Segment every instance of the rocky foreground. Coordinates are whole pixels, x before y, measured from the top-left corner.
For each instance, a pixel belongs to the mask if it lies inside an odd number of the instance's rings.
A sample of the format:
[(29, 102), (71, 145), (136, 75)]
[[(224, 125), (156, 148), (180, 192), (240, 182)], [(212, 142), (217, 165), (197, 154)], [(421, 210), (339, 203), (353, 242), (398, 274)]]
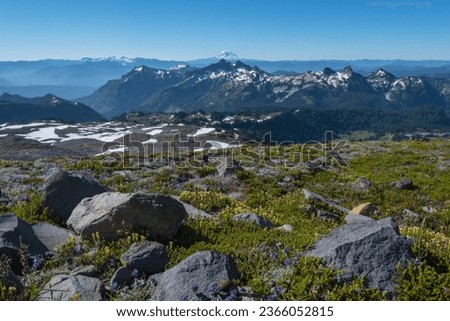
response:
[[(2, 162), (2, 214), (0, 220), (0, 299), (15, 300), (300, 300), (364, 299), (437, 300), (450, 299), (450, 260), (448, 184), (443, 183), (449, 175), (448, 142), (410, 144), (414, 151), (405, 152), (402, 146), (377, 144), (365, 149), (365, 153), (376, 151), (381, 159), (361, 157), (354, 151), (349, 169), (340, 169), (334, 165), (312, 168), (259, 167), (247, 169), (234, 160), (226, 169), (208, 164), (195, 169), (164, 165), (156, 169), (105, 170), (93, 160), (35, 161), (31, 164)], [(391, 156), (398, 148), (404, 152), (403, 164), (390, 164), (384, 173), (376, 172), (397, 158)], [(429, 162), (418, 157), (423, 149), (436, 151), (435, 159)], [(372, 171), (361, 177), (365, 161)], [(425, 173), (435, 181), (430, 183)]]

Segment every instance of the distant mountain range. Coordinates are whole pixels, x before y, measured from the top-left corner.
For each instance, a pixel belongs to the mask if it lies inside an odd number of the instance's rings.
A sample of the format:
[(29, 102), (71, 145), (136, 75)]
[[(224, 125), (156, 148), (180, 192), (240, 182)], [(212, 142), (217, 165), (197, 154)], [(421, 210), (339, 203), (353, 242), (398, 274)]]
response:
[(50, 94), (42, 97), (32, 98), (27, 98), (17, 95), (11, 95), (6, 93), (0, 96), (0, 122), (28, 122), (40, 120), (55, 120), (67, 122), (77, 122), (104, 121), (103, 117), (89, 107), (81, 103), (68, 101)]
[(397, 60), (322, 60), (300, 61), (296, 60), (276, 61), (271, 61), (252, 59), (242, 59), (232, 52), (226, 51), (214, 57), (185, 61), (142, 58), (111, 57), (107, 58), (85, 58), (77, 60), (49, 59), (33, 61), (0, 61), (0, 93), (5, 92), (19, 94), (29, 97), (45, 94), (51, 92), (68, 99), (89, 95), (109, 80), (119, 78), (134, 67), (144, 65), (150, 68), (159, 69), (169, 69), (177, 65), (187, 64), (196, 68), (202, 68), (214, 63), (223, 58), (234, 63), (239, 60), (250, 66), (257, 66), (263, 70), (276, 75), (302, 73), (312, 70), (322, 70), (327, 67), (337, 70), (349, 65), (358, 73), (366, 76), (374, 70), (381, 68), (389, 71), (398, 77), (407, 76), (448, 77), (450, 73), (450, 61), (439, 61), (429, 60), (419, 61)]
[(357, 73), (349, 66), (337, 71), (328, 67), (320, 71), (312, 71), (291, 75), (274, 75), (256, 67), (252, 67), (240, 61), (233, 63), (223, 59), (217, 62), (202, 68), (196, 68), (185, 64), (169, 69), (155, 69), (144, 66), (136, 67), (119, 79), (110, 81), (91, 95), (78, 100), (107, 117), (113, 117), (129, 111), (160, 112), (192, 111), (202, 109), (208, 112), (215, 111), (234, 111), (247, 108), (295, 108), (302, 107), (325, 108), (369, 108), (402, 109), (425, 105), (432, 105), (444, 108), (449, 105), (448, 94), (450, 90), (450, 81), (445, 79), (438, 82), (422, 77), (405, 76), (399, 78), (383, 69), (378, 69), (366, 76)]

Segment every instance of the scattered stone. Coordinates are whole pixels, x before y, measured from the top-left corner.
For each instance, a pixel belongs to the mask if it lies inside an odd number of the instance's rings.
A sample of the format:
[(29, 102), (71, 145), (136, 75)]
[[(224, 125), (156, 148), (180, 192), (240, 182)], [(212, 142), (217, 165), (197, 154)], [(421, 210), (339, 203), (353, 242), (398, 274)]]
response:
[(149, 275), (162, 272), (167, 264), (168, 260), (167, 252), (165, 246), (159, 243), (144, 240), (144, 241), (132, 244), (130, 248), (121, 256), (121, 261), (125, 264), (127, 268), (131, 270), (136, 269), (139, 271), (145, 272), (148, 276)]
[(101, 237), (107, 240), (114, 240), (120, 238), (119, 231), (126, 232), (131, 232), (137, 229), (141, 228), (149, 230), (151, 236), (159, 239), (166, 240), (174, 236), (180, 226), (187, 215), (186, 211), (181, 203), (175, 199), (169, 196), (157, 194), (131, 193), (129, 194), (107, 192), (90, 198), (85, 198), (73, 211), (67, 223), (72, 228), (78, 233), (84, 237), (89, 237), (94, 233), (99, 233)]
[(126, 285), (130, 285), (132, 283), (133, 279), (133, 278), (129, 269), (125, 267), (120, 267), (120, 268), (116, 270), (110, 281), (110, 286), (111, 290), (117, 290), (121, 288)]
[(230, 161), (227, 158), (226, 160), (220, 163), (217, 167), (217, 172), (220, 178), (221, 177), (226, 177), (224, 176), (234, 175), (236, 171), (241, 170), (242, 170), (242, 167), (241, 167), (239, 162), (235, 160), (234, 159)]
[(232, 221), (237, 222), (251, 223), (259, 226), (265, 228), (271, 228), (273, 225), (270, 221), (265, 219), (258, 215), (254, 213), (241, 213), (243, 214), (238, 214), (232, 217)]
[(413, 182), (410, 179), (406, 178), (402, 178), (401, 180), (395, 181), (391, 183), (391, 187), (392, 186), (395, 188), (402, 190), (410, 190), (414, 188)]
[(365, 192), (363, 191), (367, 191), (373, 187), (373, 183), (370, 181), (364, 178), (357, 178), (353, 185), (356, 189)]
[(381, 215), (381, 213), (377, 207), (377, 206), (371, 203), (363, 203), (365, 204), (361, 204), (351, 210), (352, 213), (365, 216), (371, 217), (375, 217)]
[(344, 220), (349, 224), (359, 223), (368, 221), (372, 221), (373, 219), (367, 216), (355, 214), (354, 214), (351, 213), (346, 216), (345, 216)]
[(316, 217), (319, 219), (336, 222), (340, 222), (340, 218), (339, 215), (327, 211), (321, 210), (320, 209), (317, 213)]
[(305, 206), (305, 213), (309, 216), (316, 216), (316, 211), (313, 206), (308, 204), (308, 205)]
[(31, 227), (38, 238), (47, 248), (49, 251), (53, 252), (55, 248), (60, 246), (64, 243), (71, 237), (75, 237), (75, 235), (69, 230), (47, 223), (43, 222), (39, 222), (31, 225)]
[(20, 245), (21, 243), (28, 246), (28, 250), (29, 254), (32, 259), (37, 256), (45, 256), (48, 249), (35, 234), (30, 225), (13, 214), (6, 214), (4, 215), (0, 215), (0, 256), (4, 254), (11, 259), (11, 267), (14, 273), (21, 275), (22, 267), (20, 263), (19, 252)]
[(306, 200), (314, 201), (318, 201), (328, 205), (345, 214), (348, 214), (352, 212), (348, 209), (341, 206), (335, 202), (327, 199), (320, 195), (312, 192), (306, 189), (302, 189), (303, 192)]
[(64, 222), (66, 222), (71, 214), (73, 209), (78, 205), (80, 201), (87, 197), (91, 197), (98, 194), (106, 192), (107, 189), (85, 174), (73, 173), (58, 170), (54, 170), (45, 180), (43, 190), (44, 192), (42, 205), (49, 208), (54, 216)]
[(411, 220), (416, 221), (420, 220), (420, 215), (417, 213), (408, 209), (403, 209), (402, 212), (403, 217)]
[(285, 224), (281, 226), (276, 229), (282, 231), (286, 232), (290, 232), (293, 231), (294, 228), (290, 225), (289, 224)]
[(438, 163), (437, 166), (438, 169), (443, 171), (449, 169), (450, 167), (450, 160), (448, 161), (443, 161)]
[(425, 212), (428, 213), (433, 213), (437, 211), (434, 207), (430, 206), (425, 206), (421, 209)]
[(336, 228), (327, 236), (318, 241), (315, 245), (314, 249), (308, 252), (308, 255), (321, 258), (332, 268), (344, 272), (340, 277), (344, 280), (348, 280), (353, 276), (364, 277), (370, 287), (391, 293), (395, 290), (396, 286), (395, 280), (398, 263), (404, 268), (409, 261), (415, 262), (411, 249), (411, 240), (405, 238), (400, 235), (398, 228), (391, 218), (386, 218), (381, 220), (371, 220), (364, 222), (344, 225)]
[(72, 276), (64, 275), (55, 275), (44, 287), (38, 297), (39, 301), (98, 301), (104, 300), (104, 288), (100, 280), (94, 278), (81, 275)]
[(251, 287), (245, 286), (240, 286), (236, 287), (237, 292), (237, 296), (236, 301), (256, 301), (260, 299), (253, 291)]
[(204, 251), (193, 254), (177, 265), (170, 269), (160, 274), (150, 277), (148, 281), (151, 284), (155, 284), (156, 288), (152, 298), (153, 300), (162, 301), (175, 301), (179, 300), (200, 301), (217, 300), (218, 293), (227, 289), (232, 281), (238, 279), (239, 277), (235, 262), (231, 257), (214, 251)]

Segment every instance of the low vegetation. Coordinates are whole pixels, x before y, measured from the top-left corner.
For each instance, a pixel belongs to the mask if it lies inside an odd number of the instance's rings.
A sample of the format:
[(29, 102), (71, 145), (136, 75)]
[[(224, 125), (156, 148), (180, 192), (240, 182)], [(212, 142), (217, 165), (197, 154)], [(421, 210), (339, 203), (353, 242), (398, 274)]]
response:
[[(178, 195), (181, 200), (214, 215), (214, 219), (187, 220), (167, 247), (169, 258), (167, 268), (172, 267), (193, 253), (204, 250), (213, 250), (230, 255), (236, 261), (241, 277), (238, 285), (250, 286), (259, 299), (301, 300), (388, 300), (384, 293), (366, 287), (363, 279), (356, 278), (347, 283), (338, 283), (337, 272), (325, 267), (319, 260), (304, 256), (305, 252), (320, 238), (342, 223), (319, 220), (304, 210), (309, 203), (303, 196), (302, 187), (336, 201), (348, 209), (370, 201), (379, 208), (382, 217), (392, 216), (397, 222), (403, 235), (414, 239), (413, 252), (420, 262), (398, 269), (398, 289), (394, 299), (401, 300), (450, 300), (450, 140), (433, 139), (429, 141), (352, 143), (344, 152), (348, 167), (330, 166), (312, 171), (299, 167), (290, 169), (280, 165), (272, 167), (240, 168), (231, 175), (219, 178), (213, 165), (194, 170), (168, 166), (157, 169), (143, 168), (139, 169), (105, 168), (100, 160), (93, 159), (72, 161), (59, 159), (57, 165), (74, 170), (87, 170), (113, 191), (123, 192), (142, 191)], [(120, 241), (106, 242), (93, 235), (91, 239), (79, 243), (72, 239), (56, 251), (56, 255), (45, 262), (41, 279), (36, 279), (35, 271), (24, 271), (26, 289), (20, 293), (0, 283), (0, 299), (35, 299), (39, 289), (53, 272), (63, 270), (69, 266), (95, 265), (104, 281), (109, 280), (114, 270), (122, 264), (117, 258), (135, 241), (146, 238), (144, 230), (141, 234), (125, 235)], [(52, 221), (46, 210), (40, 206), (41, 196), (35, 189), (25, 201), (20, 201), (9, 209), (28, 222)], [(290, 232), (275, 229), (262, 229), (256, 226), (231, 221), (232, 215), (253, 211), (278, 226), (289, 223), (294, 229)], [(390, 183), (403, 177), (411, 178), (415, 187), (408, 190), (397, 190)], [(278, 147), (274, 154), (282, 158), (296, 146)], [(0, 282), (7, 271), (7, 263), (3, 257), (0, 261)], [(369, 187), (361, 188), (356, 184), (358, 177), (372, 182)], [(417, 218), (406, 217), (403, 213), (404, 208), (419, 214)], [(133, 292), (127, 299), (146, 299)], [(13, 167), (18, 165), (8, 162), (1, 165)], [(110, 299), (125, 299), (111, 294)], [(28, 183), (40, 182), (30, 177)], [(322, 205), (326, 211), (331, 209)]]

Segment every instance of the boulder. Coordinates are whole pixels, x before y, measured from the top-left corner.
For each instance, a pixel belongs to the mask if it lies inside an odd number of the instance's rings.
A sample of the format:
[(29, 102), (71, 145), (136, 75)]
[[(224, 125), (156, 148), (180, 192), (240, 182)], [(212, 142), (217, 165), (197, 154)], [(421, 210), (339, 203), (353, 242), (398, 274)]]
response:
[(63, 275), (56, 275), (47, 283), (41, 291), (38, 297), (38, 301), (68, 301), (72, 300), (79, 301), (100, 301), (105, 299), (105, 291), (101, 282), (96, 278), (80, 275), (73, 276)]
[(187, 216), (186, 210), (180, 202), (169, 196), (157, 194), (131, 193), (128, 194), (107, 192), (82, 200), (75, 209), (67, 222), (68, 226), (84, 237), (91, 237), (92, 234), (98, 232), (101, 237), (107, 240), (114, 240), (120, 237), (121, 232), (128, 233), (138, 229), (145, 229), (149, 231), (152, 237), (163, 240), (167, 240), (174, 236), (183, 221)]
[(413, 182), (410, 179), (406, 178), (405, 178), (400, 179), (400, 180), (392, 182), (391, 185), (392, 186), (395, 188), (402, 190), (410, 190), (414, 188)]
[(381, 215), (381, 213), (377, 207), (377, 206), (371, 203), (365, 203), (361, 204), (351, 210), (352, 213), (355, 214), (371, 217), (375, 217)]
[(347, 280), (354, 276), (365, 277), (368, 286), (390, 293), (394, 291), (396, 287), (395, 278), (398, 264), (403, 267), (407, 266), (408, 261), (414, 262), (414, 258), (411, 250), (411, 240), (405, 238), (400, 235), (398, 228), (391, 218), (386, 218), (381, 220), (370, 220), (363, 222), (343, 225), (335, 229), (327, 236), (318, 241), (312, 250), (307, 253), (307, 255), (322, 258), (326, 264), (334, 269), (342, 271), (341, 278)]
[(209, 219), (213, 218), (213, 214), (206, 212), (195, 207), (187, 203), (180, 201), (180, 202), (184, 207), (189, 217), (189, 218), (196, 219)]
[(125, 267), (120, 267), (120, 268), (116, 270), (110, 281), (110, 286), (111, 290), (117, 290), (126, 285), (130, 285), (133, 281), (133, 278), (129, 269)]
[(238, 273), (234, 260), (229, 256), (213, 251), (204, 251), (193, 254), (177, 265), (170, 269), (160, 274), (150, 277), (148, 282), (156, 286), (152, 299), (160, 301), (176, 301), (180, 300), (199, 301), (217, 300), (217, 294), (221, 291), (227, 290), (231, 282), (239, 277)]
[(237, 222), (241, 222), (254, 224), (264, 228), (269, 228), (273, 226), (273, 224), (269, 221), (254, 213), (241, 213), (243, 214), (238, 214), (232, 217), (232, 221)]
[(65, 223), (71, 214), (73, 209), (78, 205), (80, 201), (87, 197), (91, 197), (98, 194), (106, 192), (107, 189), (85, 174), (78, 174), (55, 170), (45, 179), (43, 189), (44, 192), (42, 205), (49, 208), (54, 216)]
[(163, 271), (168, 261), (167, 252), (165, 246), (161, 244), (156, 242), (147, 241), (143, 241), (132, 244), (130, 248), (121, 256), (121, 261), (125, 264), (127, 268), (131, 270), (136, 269), (139, 271), (144, 272), (148, 275), (158, 273)]
[(11, 259), (11, 267), (14, 273), (21, 274), (22, 270), (22, 267), (20, 263), (19, 253), (20, 243), (24, 244), (28, 246), (28, 251), (31, 259), (37, 256), (44, 256), (48, 249), (35, 234), (30, 225), (13, 214), (6, 214), (4, 215), (0, 215), (0, 256), (4, 254)]
[(75, 237), (74, 233), (69, 230), (47, 223), (43, 222), (39, 222), (31, 225), (32, 230), (40, 241), (46, 246), (49, 251), (54, 251), (55, 247), (60, 246), (64, 243), (71, 237)]

